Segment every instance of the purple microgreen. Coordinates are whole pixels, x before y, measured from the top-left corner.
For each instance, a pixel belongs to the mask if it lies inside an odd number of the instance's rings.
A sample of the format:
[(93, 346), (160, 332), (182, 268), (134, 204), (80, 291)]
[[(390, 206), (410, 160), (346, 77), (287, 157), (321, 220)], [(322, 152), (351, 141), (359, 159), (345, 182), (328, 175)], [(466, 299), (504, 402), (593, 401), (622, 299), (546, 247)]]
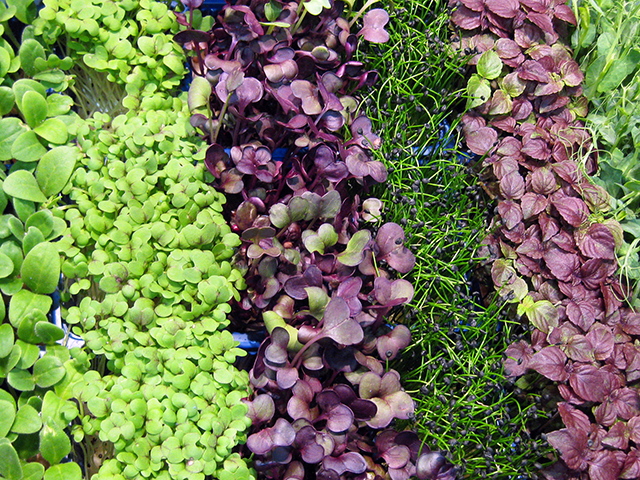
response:
[(258, 394), (252, 401), (246, 400), (241, 400), (250, 407), (247, 416), (251, 419), (254, 426), (263, 424), (269, 422), (273, 417), (275, 413), (275, 404), (272, 397), (267, 394)]
[(291, 424), (282, 418), (278, 418), (273, 427), (265, 428), (249, 436), (247, 440), (247, 446), (252, 452), (258, 455), (264, 455), (272, 451), (275, 447), (282, 446), (284, 447), (292, 445), (296, 437), (296, 433)]
[(391, 360), (395, 358), (399, 351), (409, 346), (411, 339), (411, 334), (409, 329), (403, 325), (396, 325), (390, 333), (378, 337), (376, 346), (381, 359), (386, 359)]
[(361, 474), (365, 472), (367, 468), (367, 464), (364, 458), (361, 454), (354, 452), (347, 452), (337, 456), (328, 456), (324, 458), (322, 464), (325, 469), (333, 470), (341, 476), (344, 472), (348, 472), (356, 474)]
[(358, 33), (358, 35), (362, 35), (365, 40), (374, 43), (386, 43), (389, 39), (389, 34), (384, 30), (384, 26), (389, 22), (389, 15), (384, 9), (373, 9), (366, 13), (363, 19), (363, 28)]
[(414, 406), (413, 401), (410, 396), (400, 389), (399, 374), (393, 370), (390, 371), (381, 376), (373, 372), (368, 372), (362, 375), (359, 384), (359, 394), (361, 398), (371, 401), (376, 404), (377, 412), (375, 416), (365, 422), (370, 426), (374, 428), (383, 428), (389, 425), (393, 418), (407, 419), (414, 410)]
[(415, 257), (405, 245), (405, 238), (404, 230), (397, 224), (389, 222), (381, 226), (376, 237), (376, 244), (379, 250), (376, 256), (377, 261), (386, 260), (389, 265), (400, 273), (407, 273), (412, 269), (415, 264)]
[(353, 145), (348, 148), (345, 163), (349, 171), (354, 177), (363, 179), (365, 177), (369, 176), (379, 183), (385, 182), (387, 178), (387, 171), (385, 166), (381, 162), (371, 160), (370, 156), (361, 148), (357, 145)]

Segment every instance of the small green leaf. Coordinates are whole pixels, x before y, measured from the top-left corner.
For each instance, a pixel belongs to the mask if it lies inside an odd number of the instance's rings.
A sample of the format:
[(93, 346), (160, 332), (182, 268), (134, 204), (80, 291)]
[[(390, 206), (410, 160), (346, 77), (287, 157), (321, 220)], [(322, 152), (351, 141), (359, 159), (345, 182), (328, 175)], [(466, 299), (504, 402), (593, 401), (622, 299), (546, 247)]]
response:
[(45, 153), (40, 160), (36, 173), (37, 182), (45, 196), (49, 197), (60, 193), (64, 188), (68, 182), (75, 168), (79, 153), (77, 148), (66, 146), (58, 146)]
[(52, 304), (52, 299), (47, 295), (42, 295), (36, 294), (24, 289), (22, 289), (13, 296), (9, 305), (9, 320), (14, 327), (18, 328), (26, 314), (30, 314), (33, 310), (37, 310), (46, 315), (49, 311)]
[(64, 431), (45, 424), (40, 433), (40, 450), (44, 458), (51, 464), (58, 464), (64, 457), (70, 453), (71, 449), (71, 445), (69, 437)]
[(39, 431), (42, 426), (42, 421), (37, 411), (30, 404), (25, 404), (20, 407), (16, 414), (15, 420), (11, 430), (12, 432), (20, 434), (30, 434)]
[(34, 162), (40, 159), (47, 151), (47, 150), (40, 142), (34, 132), (29, 130), (22, 133), (16, 138), (12, 146), (12, 154), (16, 160), (24, 162)]
[(44, 237), (41, 231), (35, 227), (30, 227), (29, 229), (23, 238), (23, 251), (26, 256), (30, 250), (38, 244), (44, 242)]
[(25, 229), (28, 231), (30, 227), (34, 227), (40, 230), (43, 236), (46, 238), (53, 232), (54, 226), (54, 216), (50, 210), (47, 209), (36, 212), (29, 216), (25, 223)]
[(57, 118), (48, 118), (41, 124), (34, 129), (34, 132), (49, 142), (57, 145), (64, 144), (68, 138), (68, 132), (67, 127), (64, 122)]
[(82, 480), (82, 471), (77, 463), (70, 462), (68, 463), (56, 464), (47, 469), (44, 475), (44, 480)]
[(46, 355), (35, 362), (33, 369), (34, 373), (32, 374), (37, 385), (43, 388), (51, 387), (64, 378), (65, 370), (63, 363), (59, 358), (50, 354), (44, 354)]
[(303, 3), (305, 9), (311, 14), (316, 16), (320, 14), (324, 8), (330, 9), (332, 4), (327, 0), (304, 0)]
[(9, 70), (11, 65), (11, 56), (8, 51), (4, 47), (0, 46), (0, 78), (3, 78)]
[(21, 480), (23, 477), (23, 472), (20, 460), (15, 449), (8, 439), (4, 438), (0, 438), (0, 475), (7, 480)]
[[(5, 278), (12, 274), (14, 270), (14, 265), (10, 258), (5, 254), (0, 252), (0, 278)], [(4, 356), (0, 354), (0, 357)]]
[(2, 415), (0, 415), (0, 438), (5, 437), (10, 431), (15, 419), (16, 413), (16, 406), (12, 403), (5, 400), (0, 399), (0, 412), (2, 412)]
[(13, 159), (12, 150), (12, 145), (19, 135), (26, 130), (19, 118), (14, 117), (9, 117), (0, 119), (0, 161), (7, 161)]
[(39, 203), (44, 203), (47, 199), (41, 191), (35, 178), (31, 172), (24, 170), (19, 170), (10, 174), (5, 180), (3, 184), (3, 189), (7, 195), (22, 199)]
[(10, 354), (15, 342), (15, 337), (13, 329), (11, 325), (7, 324), (2, 324), (0, 327), (0, 358), (5, 358)]
[[(12, 89), (3, 85), (0, 89), (0, 116), (3, 116), (7, 114), (12, 110), (15, 103), (15, 96)], [(0, 46), (0, 56), (3, 49)]]
[[(20, 368), (15, 368), (7, 375), (7, 381), (11, 387), (16, 390), (26, 392), (34, 390), (35, 386), (35, 383), (31, 374), (28, 370), (18, 369)], [(15, 433), (21, 433), (20, 431)]]
[(31, 462), (23, 465), (23, 476), (22, 480), (42, 480), (45, 470), (44, 466), (38, 462)]
[(371, 240), (371, 232), (368, 230), (360, 230), (355, 233), (349, 241), (345, 250), (341, 253), (337, 255), (337, 260), (344, 265), (349, 266), (357, 266), (363, 261), (365, 249)]
[(27, 124), (32, 128), (35, 128), (43, 123), (47, 116), (48, 112), (47, 102), (45, 98), (35, 91), (33, 90), (26, 92), (22, 98), (21, 111)]
[(264, 6), (265, 15), (268, 21), (271, 22), (275, 21), (279, 16), (282, 10), (282, 5), (278, 2), (271, 0)]
[(473, 74), (470, 78), (467, 85), (467, 92), (469, 96), (467, 100), (467, 108), (474, 108), (483, 104), (489, 100), (491, 96), (491, 88), (488, 80), (483, 78), (476, 74)]
[(64, 338), (65, 334), (64, 330), (57, 326), (47, 321), (41, 321), (36, 323), (35, 328), (35, 335), (39, 338), (41, 342), (47, 345), (51, 345)]
[(57, 286), (60, 275), (60, 257), (57, 249), (51, 242), (42, 242), (31, 249), (25, 258), (21, 270), (21, 277), (27, 287), (35, 293), (46, 294), (50, 294), (54, 292)]
[(478, 74), (488, 80), (492, 80), (498, 77), (502, 70), (503, 64), (500, 58), (496, 52), (492, 50), (487, 50), (482, 54), (478, 60), (477, 67)]

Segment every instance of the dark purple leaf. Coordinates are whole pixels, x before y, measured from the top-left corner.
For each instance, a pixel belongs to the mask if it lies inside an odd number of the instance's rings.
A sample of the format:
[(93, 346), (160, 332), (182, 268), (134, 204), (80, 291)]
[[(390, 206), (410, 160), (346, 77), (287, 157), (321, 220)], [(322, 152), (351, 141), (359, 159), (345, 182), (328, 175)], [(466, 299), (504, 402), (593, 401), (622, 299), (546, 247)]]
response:
[(558, 185), (554, 173), (549, 168), (543, 167), (534, 170), (531, 175), (531, 186), (534, 192), (544, 195), (549, 195), (558, 189)]
[(551, 165), (557, 175), (568, 183), (573, 186), (578, 184), (582, 178), (582, 175), (579, 170), (577, 165), (574, 161), (570, 160), (565, 160)]
[(551, 151), (546, 141), (541, 138), (533, 138), (524, 143), (521, 152), (526, 155), (534, 159), (541, 160), (546, 160), (551, 156)]
[(620, 479), (629, 479), (627, 480), (635, 479), (640, 477), (640, 452), (635, 448), (631, 446), (631, 451), (627, 455), (620, 474)]
[(565, 368), (566, 356), (559, 347), (552, 346), (548, 346), (533, 355), (529, 363), (529, 368), (536, 370), (537, 372), (554, 381), (564, 381), (568, 380), (570, 376)]
[(272, 367), (282, 367), (286, 365), (288, 361), (287, 347), (289, 342), (289, 333), (283, 327), (275, 327), (270, 334), (271, 342), (265, 351), (265, 362)]
[(519, 77), (525, 80), (531, 80), (537, 82), (547, 84), (550, 80), (550, 76), (546, 69), (538, 62), (534, 60), (525, 60), (522, 64), (517, 70)]
[(521, 201), (521, 208), (523, 217), (525, 220), (538, 215), (545, 210), (548, 204), (548, 199), (543, 195), (538, 194), (531, 192), (527, 192), (522, 196)]
[(587, 206), (581, 199), (564, 195), (553, 195), (551, 202), (558, 211), (564, 220), (574, 227), (578, 227), (587, 220), (589, 213)]
[(544, 260), (551, 273), (558, 279), (562, 281), (569, 282), (579, 269), (580, 261), (577, 255), (564, 252), (558, 248), (552, 247), (543, 256)]
[(354, 415), (350, 408), (343, 404), (337, 404), (329, 409), (327, 413), (327, 429), (334, 434), (339, 434), (345, 432), (353, 425)]
[(534, 352), (530, 345), (524, 341), (520, 341), (510, 345), (505, 352), (505, 359), (503, 363), (506, 375), (514, 377), (523, 375), (529, 368), (530, 360), (533, 356)]
[(417, 460), (416, 465), (416, 474), (419, 480), (438, 480), (442, 471), (446, 469), (448, 462), (441, 452), (430, 452), (422, 454)]
[(324, 457), (330, 454), (333, 450), (335, 443), (331, 436), (317, 431), (311, 426), (307, 425), (300, 429), (295, 436), (295, 444), (299, 451), (304, 462), (311, 464), (317, 464), (321, 462)]
[(306, 287), (322, 287), (322, 273), (318, 267), (314, 265), (310, 265), (303, 274), (288, 279), (284, 284), (284, 290), (289, 296), (297, 300), (303, 300), (307, 298)]
[(480, 15), (464, 6), (462, 6), (453, 12), (451, 19), (453, 23), (464, 30), (472, 30), (476, 28), (480, 27)]
[(371, 160), (370, 156), (363, 151), (358, 145), (353, 145), (348, 148), (345, 163), (351, 175), (357, 178), (363, 178), (370, 175), (376, 182), (381, 183), (385, 182), (387, 178), (387, 172), (386, 168), (382, 162)]
[(624, 314), (621, 320), (622, 329), (626, 333), (630, 335), (640, 335), (640, 313), (633, 313), (629, 312)]
[(592, 223), (585, 232), (578, 232), (576, 236), (579, 249), (586, 257), (613, 260), (615, 257), (615, 241), (611, 230), (601, 223)]
[(614, 343), (614, 338), (612, 333), (610, 327), (597, 323), (591, 329), (586, 336), (594, 347), (595, 360), (607, 360), (613, 351)]
[(626, 450), (628, 447), (628, 439), (626, 424), (623, 422), (617, 422), (614, 426), (610, 428), (606, 436), (602, 439), (602, 443), (607, 446), (619, 449)]
[(588, 401), (598, 402), (602, 402), (609, 393), (607, 378), (603, 372), (593, 365), (577, 363), (573, 365), (573, 371), (569, 379), (569, 383), (577, 395)]
[(378, 260), (385, 259), (390, 266), (401, 273), (407, 273), (412, 269), (415, 264), (415, 257), (411, 251), (404, 246), (405, 238), (404, 230), (397, 223), (389, 222), (381, 226), (376, 237), (376, 243), (379, 248)]
[(293, 80), (291, 83), (291, 93), (297, 98), (301, 100), (304, 113), (308, 115), (316, 115), (322, 113), (322, 107), (319, 101), (317, 87), (307, 80)]
[(497, 133), (494, 128), (486, 127), (482, 127), (477, 130), (468, 133), (466, 137), (467, 147), (474, 153), (478, 155), (484, 155), (490, 151), (497, 141), (498, 137)]
[(367, 464), (364, 458), (361, 454), (354, 452), (348, 452), (336, 457), (330, 456), (325, 457), (322, 463), (324, 468), (327, 469), (336, 471), (340, 476), (345, 472), (349, 472), (357, 474), (364, 473), (367, 469)]
[(292, 388), (299, 379), (298, 370), (297, 368), (289, 367), (287, 368), (279, 368), (276, 373), (276, 378), (278, 386), (282, 389), (285, 390)]

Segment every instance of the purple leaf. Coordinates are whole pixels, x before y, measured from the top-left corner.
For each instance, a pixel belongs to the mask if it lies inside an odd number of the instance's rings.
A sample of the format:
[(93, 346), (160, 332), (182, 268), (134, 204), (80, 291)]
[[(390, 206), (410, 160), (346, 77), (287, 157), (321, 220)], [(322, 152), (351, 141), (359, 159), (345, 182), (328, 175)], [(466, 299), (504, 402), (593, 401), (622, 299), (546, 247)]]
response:
[(265, 351), (265, 362), (273, 367), (282, 367), (286, 365), (288, 361), (287, 347), (289, 342), (289, 333), (283, 327), (275, 327), (270, 334), (271, 342)]
[(530, 362), (534, 352), (530, 345), (524, 341), (520, 341), (510, 345), (505, 352), (505, 359), (503, 363), (506, 374), (511, 377), (520, 376), (524, 374), (528, 370)]
[(553, 205), (558, 211), (564, 220), (574, 227), (578, 227), (587, 220), (589, 213), (587, 206), (581, 199), (564, 195), (554, 195), (551, 201)]
[(295, 444), (299, 451), (304, 462), (311, 464), (317, 464), (321, 462), (324, 457), (330, 454), (333, 450), (335, 443), (331, 436), (317, 431), (311, 426), (307, 425), (300, 429), (295, 436)]
[(564, 252), (557, 248), (553, 247), (545, 253), (543, 257), (547, 266), (553, 275), (559, 280), (567, 282), (571, 280), (578, 270), (580, 265), (580, 261), (577, 255)]
[(415, 257), (411, 251), (404, 245), (405, 239), (405, 235), (403, 229), (399, 225), (392, 222), (388, 222), (379, 229), (376, 238), (376, 243), (379, 248), (379, 254), (376, 256), (378, 260), (385, 259), (390, 266), (400, 273), (407, 273), (412, 269), (415, 264)]
[(353, 145), (348, 148), (345, 163), (351, 175), (357, 178), (363, 178), (370, 175), (376, 182), (381, 183), (385, 182), (387, 178), (387, 172), (386, 168), (382, 162), (371, 160), (370, 156), (365, 153), (358, 145)]
[(587, 469), (587, 464), (585, 456), (588, 451), (587, 444), (587, 432), (569, 428), (551, 432), (547, 436), (548, 441), (556, 450), (560, 451), (562, 458), (570, 468), (581, 471)]
[(322, 109), (318, 97), (318, 91), (317, 87), (307, 80), (293, 80), (291, 83), (291, 91), (293, 95), (301, 100), (303, 111), (308, 115), (316, 115), (321, 113)]
[(599, 451), (594, 453), (593, 457), (589, 461), (589, 477), (593, 480), (618, 480), (621, 469), (621, 466), (613, 452), (604, 450)]
[(565, 368), (566, 356), (559, 347), (552, 346), (548, 346), (533, 355), (529, 364), (529, 368), (536, 370), (537, 372), (554, 381), (564, 381), (568, 380), (570, 376)]
[[(417, 460), (416, 465), (416, 474), (419, 480), (439, 480), (441, 477), (440, 473), (448, 468), (451, 465), (441, 452), (430, 452), (422, 454)], [(449, 478), (455, 478), (454, 476)]]
[(334, 297), (326, 307), (323, 322), (323, 326), (322, 335), (329, 338), (342, 345), (354, 345), (360, 343), (364, 338), (364, 333), (361, 326), (355, 320), (351, 318), (348, 305), (341, 297)]
[(461, 8), (456, 9), (453, 13), (451, 17), (452, 22), (462, 29), (467, 30), (472, 30), (476, 28), (480, 27), (480, 16), (475, 12), (464, 6), (459, 7)]
[(378, 337), (376, 346), (381, 359), (386, 360), (391, 360), (395, 358), (400, 350), (407, 347), (410, 343), (411, 339), (411, 332), (405, 325), (397, 325), (390, 333)]
[(414, 294), (414, 289), (411, 283), (403, 279), (398, 279), (391, 281), (383, 277), (377, 277), (374, 282), (375, 296), (377, 301), (383, 306), (390, 307), (410, 302)]
[(252, 421), (253, 426), (260, 425), (264, 423), (269, 422), (275, 413), (275, 405), (271, 395), (265, 394), (258, 394), (254, 400), (250, 401), (243, 399), (243, 403), (247, 404), (249, 408), (247, 415)]
[(345, 472), (349, 472), (357, 474), (364, 473), (367, 469), (367, 464), (364, 458), (361, 454), (354, 452), (348, 452), (336, 457), (330, 456), (325, 457), (322, 463), (324, 468), (327, 469), (336, 471), (340, 476)]
[(558, 405), (558, 410), (564, 423), (567, 428), (572, 429), (580, 430), (586, 433), (590, 431), (590, 421), (586, 414), (576, 408), (568, 403), (564, 402), (560, 402)]
[(640, 477), (640, 452), (635, 448), (631, 446), (631, 451), (627, 455), (620, 474), (620, 479), (627, 479), (631, 480)]
[(485, 5), (488, 10), (499, 16), (503, 18), (511, 18), (515, 17), (517, 13), (520, 9), (520, 2), (517, 0), (486, 0)]
[(327, 413), (327, 428), (331, 433), (338, 434), (345, 432), (353, 425), (354, 415), (350, 408), (343, 404), (339, 404), (330, 408), (330, 409)]
[(614, 338), (612, 333), (610, 327), (597, 323), (591, 329), (586, 336), (594, 347), (594, 351), (595, 359), (600, 361), (608, 359), (613, 351), (614, 345)]
[(583, 255), (590, 258), (597, 258), (611, 260), (615, 260), (615, 241), (611, 230), (601, 223), (594, 223), (589, 226), (586, 232), (577, 232), (576, 237), (578, 247)]
[(609, 393), (608, 385), (604, 373), (595, 366), (587, 364), (574, 364), (573, 371), (570, 376), (569, 381), (570, 385), (578, 396), (588, 401), (598, 402), (602, 402)]
[(410, 460), (410, 452), (409, 448), (403, 445), (394, 445), (384, 451), (381, 456), (384, 458), (390, 468), (397, 469), (403, 468)]
[(363, 36), (368, 41), (374, 43), (386, 43), (389, 39), (389, 34), (384, 29), (385, 25), (389, 22), (389, 14), (383, 9), (372, 9), (364, 16), (363, 23), (363, 27), (358, 34)]
[(494, 128), (487, 127), (482, 127), (477, 130), (468, 133), (466, 137), (467, 147), (474, 153), (478, 155), (484, 155), (490, 151), (497, 141), (498, 135)]
[(296, 433), (291, 424), (282, 418), (278, 418), (273, 427), (263, 429), (249, 436), (247, 443), (248, 448), (254, 453), (258, 455), (265, 455), (277, 446), (288, 446), (292, 445), (296, 437)]
[(500, 216), (505, 222), (506, 228), (511, 229), (521, 222), (523, 218), (523, 213), (519, 205), (516, 202), (509, 200), (498, 202), (498, 209)]
[(525, 191), (525, 183), (523, 178), (517, 171), (513, 171), (504, 176), (501, 180), (499, 185), (501, 194), (507, 199), (520, 199), (524, 195)]

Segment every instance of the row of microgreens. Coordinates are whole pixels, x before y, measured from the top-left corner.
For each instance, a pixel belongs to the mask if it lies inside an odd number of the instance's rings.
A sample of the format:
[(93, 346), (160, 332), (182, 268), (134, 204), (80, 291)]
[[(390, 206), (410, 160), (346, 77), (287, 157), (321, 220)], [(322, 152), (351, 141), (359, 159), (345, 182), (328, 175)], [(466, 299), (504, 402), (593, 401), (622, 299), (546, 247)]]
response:
[[(143, 0), (123, 2), (45, 2), (37, 18), (34, 5), (14, 1), (1, 11), (2, 28), (12, 43), (2, 43), (2, 115), (2, 159), (10, 170), (3, 183), (2, 292), (9, 298), (8, 323), (2, 323), (0, 356), (3, 410), (0, 473), (4, 478), (112, 478), (205, 478), (253, 478), (244, 461), (232, 451), (248, 427), (247, 407), (238, 401), (247, 395), (248, 376), (232, 367), (236, 357), (241, 354), (229, 332), (220, 331), (227, 325), (228, 302), (244, 286), (240, 271), (229, 263), (239, 239), (220, 215), (225, 197), (207, 185), (205, 167), (192, 165), (200, 149), (190, 124), (185, 94), (175, 99), (175, 88), (184, 78), (184, 54), (170, 39), (177, 30), (175, 18), (163, 4)], [(88, 344), (85, 352), (55, 345), (65, 333), (46, 321), (61, 271), (64, 275), (63, 315)], [(72, 433), (82, 452), (77, 463), (58, 463), (73, 450), (67, 428), (77, 418)], [(48, 43), (70, 55), (62, 60), (49, 53)], [(22, 25), (11, 32), (7, 21), (15, 15)], [(37, 455), (53, 465), (45, 471), (42, 463), (28, 461)], [(75, 99), (57, 94), (70, 86)], [(84, 78), (93, 78), (93, 86), (80, 89)], [(46, 354), (39, 359), (40, 347), (46, 345)], [(97, 54), (106, 64), (94, 63)]]
[[(35, 16), (35, 6), (29, 1), (10, 1), (0, 4), (0, 157), (2, 162), (0, 200), (0, 288), (2, 295), (0, 307), (0, 476), (9, 480), (53, 478), (81, 479), (79, 465), (60, 463), (73, 448), (65, 428), (78, 414), (78, 407), (72, 400), (72, 387), (82, 363), (71, 358), (68, 348), (55, 344), (65, 336), (63, 330), (49, 322), (47, 317), (53, 302), (51, 295), (58, 285), (61, 264), (56, 241), (66, 228), (64, 220), (53, 214), (75, 166), (80, 151), (68, 141), (70, 126), (74, 121), (71, 98), (63, 94), (47, 94), (47, 88), (63, 93), (69, 81), (63, 70), (70, 67), (71, 61), (46, 51), (30, 29), (21, 30), (18, 26), (31, 24)], [(41, 462), (28, 462), (36, 456)]]
[(408, 419), (414, 412), (413, 400), (402, 390), (398, 373), (385, 367), (410, 341), (408, 328), (389, 323), (388, 314), (411, 299), (414, 287), (397, 275), (410, 271), (415, 257), (404, 245), (405, 236), (401, 225), (382, 222), (379, 199), (367, 198), (370, 187), (387, 179), (385, 166), (371, 157), (380, 142), (367, 116), (360, 112), (359, 88), (376, 83), (377, 75), (354, 57), (363, 42), (384, 43), (389, 36), (384, 29), (389, 17), (383, 9), (354, 8), (352, 1), (341, 5), (320, 1), (279, 3), (275, 1), (254, 0), (245, 5), (224, 7), (210, 31), (192, 30), (188, 14), (179, 19), (188, 29), (175, 36), (190, 52), (194, 78), (188, 93), (193, 120), (209, 144), (204, 163), (216, 179), (214, 184), (228, 195), (224, 213), (243, 240), (237, 264), (244, 266), (247, 289), (232, 309), (241, 329), (266, 327), (268, 335), (258, 351), (250, 376), (254, 392), (249, 402), (253, 426), (247, 444), (261, 478), (352, 478), (357, 475), (432, 478), (452, 478), (453, 468), (442, 455), (421, 444), (417, 434), (392, 428), (396, 419)]
[[(450, 451), (452, 461), (460, 466), (460, 475), (465, 478), (484, 476), (508, 478), (534, 471), (534, 465), (549, 447), (528, 437), (547, 416), (536, 414), (533, 404), (541, 400), (541, 391), (528, 396), (506, 384), (500, 363), (503, 351), (520, 329), (509, 321), (486, 287), (487, 278), (474, 265), (474, 252), (483, 234), (490, 204), (484, 204), (484, 193), (467, 163), (471, 158), (457, 155), (456, 116), (451, 112), (462, 108), (459, 90), (464, 73), (461, 69), (469, 52), (455, 52), (449, 47), (448, 26), (450, 15), (444, 1), (395, 2), (398, 14), (389, 28), (391, 38), (387, 44), (374, 49), (368, 59), (383, 78), (382, 85), (374, 90), (367, 101), (368, 111), (383, 140), (381, 151), (388, 165), (393, 167), (386, 184), (380, 191), (389, 217), (409, 230), (409, 241), (418, 260), (411, 276), (416, 290), (411, 313), (397, 319), (411, 326), (413, 343), (397, 366), (416, 402), (416, 429), (430, 446)], [(448, 132), (444, 120), (454, 123)]]
[(640, 308), (640, 160), (640, 50), (638, 46), (640, 39), (640, 5), (630, 1), (593, 1), (571, 2), (579, 25), (571, 38), (575, 56), (585, 74), (583, 87), (585, 96), (589, 101), (589, 113), (586, 119), (586, 125), (590, 130), (598, 149), (599, 173), (595, 181), (609, 192), (612, 198), (612, 209), (624, 232), (623, 242), (617, 252), (621, 272), (633, 282), (628, 301), (636, 308)]
[(511, 377), (521, 377), (516, 384), (550, 394), (543, 408), (556, 418), (543, 429), (550, 444), (561, 454), (557, 462), (543, 472), (553, 478), (581, 477), (602, 480), (638, 478), (640, 462), (636, 447), (640, 444), (640, 399), (635, 382), (639, 378), (640, 356), (637, 336), (640, 332), (640, 316), (624, 302), (629, 293), (619, 275), (615, 252), (622, 242), (623, 230), (616, 220), (608, 218), (610, 195), (588, 177), (597, 170), (596, 157), (591, 154), (591, 140), (582, 120), (587, 113), (587, 102), (581, 91), (584, 77), (567, 44), (569, 26), (577, 23), (571, 8), (560, 3), (549, 9), (536, 2), (483, 3), (462, 1), (451, 18), (460, 31), (459, 48), (477, 50), (469, 62), (472, 67), (467, 86), (469, 112), (462, 117), (467, 148), (484, 158), (484, 180), (499, 202), (481, 250), (499, 296), (512, 305), (511, 312), (518, 318), (526, 317), (531, 325), (531, 336), (507, 347), (504, 368)]

